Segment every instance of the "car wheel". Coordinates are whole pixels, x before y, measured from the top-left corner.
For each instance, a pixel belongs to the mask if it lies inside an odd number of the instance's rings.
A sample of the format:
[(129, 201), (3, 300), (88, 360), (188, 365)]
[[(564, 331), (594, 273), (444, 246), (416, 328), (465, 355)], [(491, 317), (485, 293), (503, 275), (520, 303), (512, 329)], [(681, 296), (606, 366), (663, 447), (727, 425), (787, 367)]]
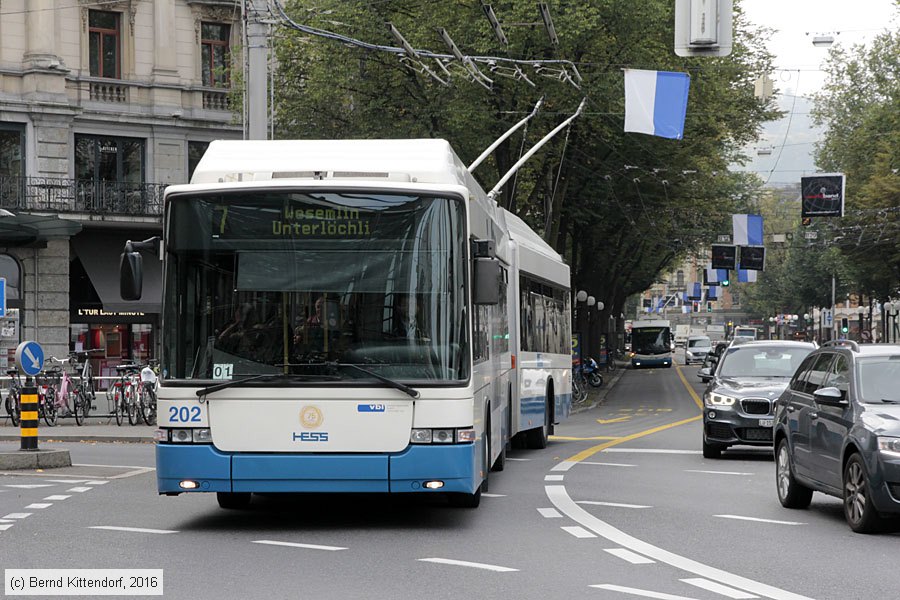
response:
[(717, 459), (721, 457), (721, 453), (724, 449), (724, 447), (720, 445), (712, 444), (708, 443), (704, 438), (702, 444), (703, 456), (704, 458), (713, 459)]
[(848, 460), (844, 468), (843, 484), (844, 490), (844, 512), (846, 520), (853, 531), (859, 533), (874, 533), (882, 529), (883, 521), (872, 502), (871, 493), (871, 488), (863, 460), (859, 454), (853, 454)]
[(793, 475), (791, 458), (787, 441), (783, 438), (779, 443), (776, 455), (776, 483), (778, 498), (783, 507), (801, 509), (806, 508), (810, 505), (813, 491), (796, 481)]

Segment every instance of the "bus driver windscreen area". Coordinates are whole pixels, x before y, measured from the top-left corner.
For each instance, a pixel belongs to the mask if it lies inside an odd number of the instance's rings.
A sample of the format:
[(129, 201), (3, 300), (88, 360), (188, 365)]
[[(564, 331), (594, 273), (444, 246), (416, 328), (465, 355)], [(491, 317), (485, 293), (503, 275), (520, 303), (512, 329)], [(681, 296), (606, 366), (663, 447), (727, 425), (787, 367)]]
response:
[(168, 380), (246, 380), (245, 386), (264, 379), (266, 386), (279, 386), (278, 375), (284, 375), (283, 386), (328, 385), (352, 380), (355, 385), (385, 386), (373, 374), (414, 384), (432, 382), (464, 382), (470, 376), (465, 313), (465, 256), (464, 214), (460, 201), (448, 198), (387, 193), (293, 192), (253, 190), (200, 195), (172, 195), (168, 222), (166, 288), (171, 301), (166, 304), (164, 368)]

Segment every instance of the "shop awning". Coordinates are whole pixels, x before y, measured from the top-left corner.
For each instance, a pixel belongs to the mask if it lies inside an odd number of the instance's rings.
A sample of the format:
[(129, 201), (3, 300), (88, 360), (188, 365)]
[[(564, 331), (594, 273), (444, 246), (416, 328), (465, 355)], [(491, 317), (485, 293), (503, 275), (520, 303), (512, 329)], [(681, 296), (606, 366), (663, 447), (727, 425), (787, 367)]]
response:
[(82, 228), (81, 224), (73, 220), (61, 219), (55, 216), (28, 214), (14, 214), (2, 209), (0, 213), (0, 247), (45, 246), (48, 239), (59, 238), (68, 238), (80, 232)]
[(104, 231), (98, 232), (83, 233), (72, 238), (73, 246), (102, 302), (104, 311), (115, 312), (129, 312), (160, 313), (161, 307), (162, 274), (161, 261), (150, 253), (143, 256), (143, 291), (141, 300), (133, 301), (125, 301), (120, 296), (119, 273), (120, 256), (127, 240), (142, 240), (153, 235), (135, 232), (131, 235)]

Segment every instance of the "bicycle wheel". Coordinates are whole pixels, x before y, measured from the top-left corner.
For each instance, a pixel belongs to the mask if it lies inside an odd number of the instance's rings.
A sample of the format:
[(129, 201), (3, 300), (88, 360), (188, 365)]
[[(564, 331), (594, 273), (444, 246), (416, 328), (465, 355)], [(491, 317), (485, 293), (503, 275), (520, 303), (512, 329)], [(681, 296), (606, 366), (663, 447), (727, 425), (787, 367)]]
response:
[(126, 402), (129, 424), (133, 426), (138, 424), (140, 421), (140, 413), (138, 405), (139, 399), (135, 396), (137, 395), (134, 386), (131, 386), (126, 394), (127, 399)]
[(55, 402), (56, 394), (55, 387), (49, 386), (43, 398), (43, 417), (46, 424), (51, 427), (56, 425), (58, 417), (57, 407)]
[(607, 368), (608, 372), (612, 372), (616, 370), (617, 369), (617, 365), (613, 357), (609, 356), (607, 360)]
[(113, 394), (114, 410), (115, 418), (118, 426), (121, 426), (124, 420), (125, 410), (123, 399), (123, 395), (121, 387), (116, 387)]
[(142, 420), (148, 425), (154, 425), (156, 417), (156, 402), (155, 393), (148, 387), (144, 387), (141, 396), (140, 405), (141, 409), (140, 412)]
[(14, 388), (9, 390), (9, 392), (6, 398), (6, 409), (13, 426), (19, 426), (20, 420), (20, 414), (19, 393), (17, 389)]
[(79, 426), (83, 425), (85, 417), (85, 407), (84, 409), (85, 402), (88, 402), (81, 387), (78, 387), (75, 393), (74, 406), (74, 415), (76, 423)]

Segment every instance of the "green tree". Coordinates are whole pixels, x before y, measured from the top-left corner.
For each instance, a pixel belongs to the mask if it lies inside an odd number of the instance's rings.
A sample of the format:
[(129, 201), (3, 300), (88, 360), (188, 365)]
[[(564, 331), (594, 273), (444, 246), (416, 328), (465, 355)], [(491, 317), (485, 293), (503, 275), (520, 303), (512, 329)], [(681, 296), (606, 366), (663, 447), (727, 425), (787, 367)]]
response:
[[(276, 130), (278, 137), (315, 138), (442, 137), (449, 140), (463, 160), (468, 163), (545, 96), (545, 106), (523, 134), (508, 139), (474, 175), (488, 190), (528, 147), (576, 109), (582, 98), (588, 98), (586, 110), (569, 128), (541, 150), (504, 189), (498, 201), (530, 224), (570, 260), (575, 285), (589, 290), (607, 306), (599, 322), (622, 311), (626, 297), (649, 286), (667, 265), (712, 239), (758, 184), (745, 175), (727, 173), (727, 166), (741, 159), (738, 149), (755, 139), (760, 124), (778, 113), (753, 96), (753, 80), (771, 69), (771, 56), (761, 47), (765, 34), (750, 27), (736, 6), (735, 49), (729, 57), (698, 59), (677, 58), (672, 51), (673, 3), (668, 0), (549, 2), (560, 46), (551, 45), (533, 2), (510, 2), (494, 6), (504, 23), (536, 23), (504, 27), (510, 45), (504, 47), (496, 40), (478, 2), (458, 0), (426, 4), (393, 0), (374, 3), (342, 0), (297, 1), (286, 3), (289, 14), (299, 22), (377, 44), (396, 46), (384, 23), (393, 23), (414, 48), (446, 52), (435, 28), (445, 27), (465, 55), (531, 60), (564, 58), (574, 62), (583, 78), (577, 89), (555, 65), (521, 68), (529, 81), (502, 76), (509, 63), (476, 64), (494, 82), (491, 91), (466, 78), (460, 65), (425, 58), (423, 65), (445, 80), (450, 69), (449, 86), (439, 83), (414, 62), (402, 62), (396, 54), (354, 47), (284, 28), (277, 39)], [(679, 141), (623, 132), (624, 104), (622, 67), (690, 72), (692, 80), (684, 139)]]

